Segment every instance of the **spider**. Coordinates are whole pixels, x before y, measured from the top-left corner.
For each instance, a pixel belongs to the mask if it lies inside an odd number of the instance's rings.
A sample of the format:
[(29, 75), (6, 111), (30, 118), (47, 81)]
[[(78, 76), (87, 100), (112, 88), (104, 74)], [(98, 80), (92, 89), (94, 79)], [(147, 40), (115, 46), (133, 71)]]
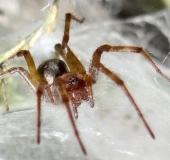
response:
[[(102, 53), (126, 52), (139, 53), (143, 55), (152, 65), (159, 74), (167, 80), (170, 81), (170, 80), (156, 65), (145, 51), (141, 47), (131, 46), (113, 46), (106, 44), (99, 47), (94, 52), (88, 74), (83, 65), (74, 54), (68, 45), (69, 39), (70, 24), (72, 20), (82, 23), (84, 22), (84, 18), (80, 19), (76, 17), (70, 13), (67, 13), (65, 17), (65, 25), (63, 39), (61, 44), (55, 44), (55, 52), (61, 56), (65, 60), (55, 59), (51, 59), (47, 60), (41, 64), (36, 70), (36, 67), (33, 58), (28, 50), (22, 50), (18, 52), (7, 60), (0, 64), (1, 69), (10, 61), (15, 58), (24, 57), (28, 67), (28, 71), (21, 67), (14, 67), (0, 73), (0, 79), (2, 83), (2, 87), (3, 95), (6, 106), (6, 110), (8, 110), (5, 88), (3, 79), (16, 73), (20, 74), (36, 94), (37, 96), (37, 143), (40, 144), (41, 114), (41, 103), (42, 99), (46, 101), (55, 105), (62, 103), (64, 104), (66, 108), (74, 131), (80, 146), (84, 154), (87, 153), (83, 143), (80, 137), (74, 118), (78, 119), (78, 108), (83, 101), (89, 101), (92, 108), (94, 107), (94, 103), (92, 86), (96, 83), (98, 76), (99, 71), (103, 73), (116, 83), (116, 84), (122, 88), (124, 92), (131, 102), (144, 124), (150, 135), (154, 140), (155, 136), (141, 112), (137, 104), (124, 83), (115, 73), (106, 68), (100, 61)], [(71, 105), (73, 108), (73, 113), (72, 115)]]

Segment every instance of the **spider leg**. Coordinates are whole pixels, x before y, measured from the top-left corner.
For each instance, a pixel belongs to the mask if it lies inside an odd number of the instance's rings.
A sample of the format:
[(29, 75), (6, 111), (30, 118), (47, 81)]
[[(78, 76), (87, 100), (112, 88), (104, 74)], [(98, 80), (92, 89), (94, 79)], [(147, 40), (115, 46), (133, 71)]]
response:
[(76, 136), (80, 146), (84, 154), (86, 154), (86, 150), (81, 139), (77, 128), (73, 117), (69, 103), (69, 101), (67, 93), (63, 87), (62, 84), (62, 83), (58, 78), (58, 82), (57, 80), (56, 82), (59, 87), (59, 92), (60, 90), (62, 100), (66, 107), (70, 120), (74, 130), (74, 132)]
[(16, 57), (18, 58), (23, 56), (24, 57), (26, 62), (31, 75), (32, 75), (38, 79), (39, 79), (39, 77), (35, 64), (30, 52), (27, 50), (21, 50), (17, 52), (15, 56)]
[(104, 51), (108, 52), (112, 51), (119, 52), (117, 51), (122, 51), (126, 52), (130, 50), (131, 52), (135, 52), (136, 51), (138, 53), (142, 52), (142, 55), (144, 55), (154, 67), (158, 68), (155, 64), (146, 53), (147, 52), (143, 51), (144, 50), (138, 47), (134, 47), (130, 46), (131, 47), (120, 46), (116, 46), (105, 45), (101, 46), (94, 52), (91, 66), (89, 71), (91, 75), (94, 80), (94, 84), (97, 78), (98, 72), (99, 71), (100, 71), (105, 74), (109, 77), (122, 88), (125, 93), (135, 108), (138, 114), (142, 120), (145, 126), (153, 139), (155, 138), (154, 134), (150, 128), (148, 124), (144, 118), (141, 111), (140, 110), (138, 106), (130, 93), (122, 80), (115, 74), (108, 69), (102, 64), (100, 62), (101, 55)]
[(37, 143), (40, 144), (41, 136), (40, 137), (41, 129), (41, 96), (42, 98), (44, 88), (47, 83), (48, 82), (42, 81), (41, 81), (38, 87), (37, 92)]
[[(74, 20), (80, 23), (83, 23), (84, 19), (85, 18), (79, 19), (70, 13), (67, 13), (65, 17), (65, 25), (64, 34), (62, 42), (62, 44), (57, 44), (55, 45), (56, 55), (60, 55), (64, 59), (67, 64), (69, 68), (70, 72), (78, 74), (86, 75), (86, 71), (83, 65), (82, 64), (74, 54), (68, 45), (69, 37), (70, 26), (71, 20)], [(77, 117), (78, 119), (78, 114), (77, 107), (75, 106), (73, 106), (73, 111), (76, 119)], [(90, 98), (91, 102), (91, 106), (93, 107), (93, 99), (92, 97)], [(91, 89), (91, 85), (89, 85), (89, 90)]]
[(62, 42), (62, 47), (63, 49), (66, 48), (69, 40), (69, 36), (70, 26), (71, 20), (74, 20), (78, 22), (79, 23), (83, 23), (84, 22), (84, 18), (80, 19), (76, 17), (72, 14), (71, 13), (67, 13), (65, 17), (65, 23), (64, 34)]
[(143, 114), (142, 113), (139, 108), (134, 99), (127, 88), (123, 81), (115, 74), (105, 67), (100, 63), (99, 64), (95, 66), (102, 72), (112, 79), (114, 82), (115, 80), (115, 83), (121, 87), (131, 102), (135, 108), (138, 114), (142, 120), (145, 126), (153, 139), (155, 138), (155, 136), (151, 129), (150, 128), (148, 124), (144, 118)]
[(30, 74), (37, 78), (38, 81), (39, 77), (37, 70), (36, 71), (36, 67), (35, 64), (30, 52), (27, 50), (22, 50), (18, 51), (14, 56), (12, 56), (5, 61), (0, 64), (0, 65), (5, 66), (11, 62), (12, 61), (16, 59), (17, 58), (24, 57), (28, 67)]
[(155, 69), (160, 75), (168, 81), (170, 82), (170, 78), (165, 75), (157, 66), (154, 62), (149, 56), (143, 49), (144, 48), (133, 46), (113, 46), (109, 45), (105, 44), (107, 45), (103, 45), (98, 48), (97, 49), (95, 52), (94, 51), (92, 63), (90, 71), (94, 76), (95, 78), (95, 71), (92, 69), (94, 65), (100, 62), (101, 55), (104, 51), (107, 52), (124, 52), (139, 53), (143, 55)]
[(64, 34), (62, 42), (62, 44), (56, 44), (55, 46), (56, 54), (58, 54), (62, 56), (62, 57), (67, 63), (69, 67), (71, 72), (73, 73), (77, 73), (84, 74), (86, 73), (84, 66), (82, 64), (74, 54), (71, 50), (68, 45), (69, 37), (70, 28), (71, 20), (74, 20), (80, 23), (83, 23), (84, 22), (84, 18), (80, 19), (79, 19), (70, 13), (67, 13), (65, 17), (65, 23)]
[[(58, 54), (62, 56), (65, 61), (66, 61), (68, 66), (69, 66), (70, 72), (83, 75), (84, 81), (86, 81), (86, 85), (88, 86), (88, 92), (90, 96), (89, 97), (90, 105), (93, 109), (94, 105), (94, 101), (92, 91), (92, 83), (93, 79), (91, 79), (89, 75), (86, 74), (86, 71), (83, 65), (82, 64), (74, 54), (69, 47), (68, 45), (67, 48), (67, 53), (66, 53), (63, 48), (62, 50), (61, 44), (56, 44), (55, 46), (56, 54)], [(76, 120), (78, 117), (78, 115), (77, 106), (73, 106), (73, 110)]]
[(32, 78), (31, 74), (26, 70), (24, 68), (20, 67), (14, 67), (0, 74), (0, 78), (1, 80), (5, 78), (6, 77), (8, 77), (12, 75), (17, 72), (18, 73), (22, 76), (34, 92), (36, 92), (37, 84), (37, 80), (34, 78)]
[[(17, 72), (18, 73), (21, 75), (32, 89), (35, 92), (37, 92), (37, 113), (38, 111), (37, 116), (37, 143), (40, 143), (40, 135), (41, 119), (41, 98), (43, 93), (44, 87), (47, 83), (45, 83), (45, 82), (41, 80), (40, 83), (36, 80), (38, 79), (32, 78), (32, 77), (30, 73), (23, 68), (21, 67), (14, 67), (0, 74), (0, 79), (2, 79), (6, 77), (10, 76)], [(50, 94), (52, 93), (48, 91), (51, 89), (47, 88), (46, 89), (49, 94)]]
[[(25, 79), (28, 83), (29, 85), (33, 90), (35, 93), (36, 83), (35, 85), (36, 80), (32, 80), (34, 79), (30, 77), (34, 77), (38, 80), (39, 80), (39, 76), (36, 69), (34, 61), (29, 51), (25, 50), (20, 50), (22, 51), (18, 51), (14, 56), (12, 56), (8, 59), (0, 64), (1, 68), (1, 72), (0, 76), (1, 78), (3, 74), (6, 78), (8, 75), (12, 75), (15, 72), (17, 72), (21, 74)], [(25, 59), (29, 70), (31, 72), (29, 73), (25, 70), (23, 68), (21, 69), (20, 67), (16, 68), (15, 67), (11, 69), (6, 72), (2, 73), (4, 66), (8, 64), (12, 61), (17, 58), (24, 56)], [(2, 78), (1, 83), (2, 89), (4, 102), (5, 104), (6, 111), (8, 111), (9, 110), (8, 103), (6, 95), (5, 87), (5, 83), (3, 79)]]
[(62, 56), (62, 58), (66, 61), (68, 66), (70, 70), (70, 72), (74, 73), (85, 74), (86, 72), (84, 66), (82, 64), (74, 54), (69, 47), (68, 45), (67, 48), (67, 54), (62, 48), (61, 44), (57, 44), (55, 45), (56, 55), (57, 53)]
[(35, 65), (34, 61), (29, 51), (27, 50), (22, 50), (18, 52), (17, 52), (16, 56), (20, 57), (24, 56), (25, 59), (29, 70), (32, 75), (34, 75), (38, 80), (39, 78), (39, 76), (36, 68)]

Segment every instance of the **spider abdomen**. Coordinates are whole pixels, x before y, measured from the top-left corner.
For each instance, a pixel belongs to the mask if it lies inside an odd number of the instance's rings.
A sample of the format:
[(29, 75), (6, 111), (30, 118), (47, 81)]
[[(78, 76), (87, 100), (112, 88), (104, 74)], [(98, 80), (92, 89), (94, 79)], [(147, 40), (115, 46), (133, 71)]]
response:
[(60, 76), (68, 72), (68, 69), (64, 61), (57, 59), (52, 59), (45, 61), (41, 64), (40, 65), (37, 69), (38, 72), (41, 77), (43, 77), (47, 80), (48, 84), (52, 84), (53, 83), (55, 78)]

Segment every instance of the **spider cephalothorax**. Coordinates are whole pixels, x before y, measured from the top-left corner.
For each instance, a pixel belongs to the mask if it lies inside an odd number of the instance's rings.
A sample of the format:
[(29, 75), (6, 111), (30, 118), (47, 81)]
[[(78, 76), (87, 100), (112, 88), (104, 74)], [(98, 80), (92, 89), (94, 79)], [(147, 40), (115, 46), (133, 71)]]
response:
[(148, 124), (144, 118), (138, 106), (133, 97), (124, 83), (115, 73), (106, 68), (100, 61), (102, 53), (113, 52), (125, 52), (139, 53), (143, 55), (152, 65), (159, 74), (167, 80), (170, 81), (170, 80), (156, 65), (145, 51), (141, 47), (129, 46), (112, 46), (107, 44), (101, 46), (97, 48), (93, 55), (91, 65), (89, 69), (89, 74), (87, 74), (85, 68), (72, 51), (68, 45), (69, 37), (70, 23), (71, 19), (81, 23), (85, 20), (83, 19), (79, 19), (69, 13), (66, 14), (64, 35), (63, 37), (62, 44), (55, 44), (55, 50), (57, 55), (59, 54), (64, 60), (64, 61), (57, 59), (51, 59), (44, 62), (36, 69), (33, 59), (29, 51), (25, 50), (21, 50), (7, 60), (0, 64), (2, 70), (6, 62), (14, 59), (18, 57), (24, 57), (27, 63), (29, 71), (21, 67), (14, 67), (0, 74), (0, 78), (2, 83), (3, 93), (5, 103), (7, 106), (7, 101), (4, 88), (4, 83), (3, 79), (17, 72), (21, 75), (37, 95), (37, 142), (40, 143), (41, 112), (41, 103), (42, 99), (55, 105), (62, 103), (64, 104), (66, 108), (72, 125), (76, 136), (83, 152), (86, 154), (86, 151), (78, 132), (72, 113), (71, 107), (72, 105), (75, 118), (78, 118), (78, 113), (77, 109), (80, 104), (84, 101), (89, 101), (92, 108), (94, 105), (92, 87), (92, 85), (96, 83), (98, 76), (99, 71), (103, 73), (111, 79), (120, 86), (126, 95), (132, 103), (138, 114), (142, 120), (145, 126), (152, 138), (155, 138), (154, 134), (150, 128)]
[(82, 102), (83, 101), (89, 101), (92, 108), (94, 106), (93, 97), (92, 88), (92, 84), (89, 80), (85, 79), (88, 78), (88, 75), (84, 75), (72, 73), (67, 73), (59, 77), (56, 81), (59, 79), (61, 82), (67, 93), (73, 107), (73, 111), (76, 119), (77, 117), (78, 119), (78, 113), (77, 108)]

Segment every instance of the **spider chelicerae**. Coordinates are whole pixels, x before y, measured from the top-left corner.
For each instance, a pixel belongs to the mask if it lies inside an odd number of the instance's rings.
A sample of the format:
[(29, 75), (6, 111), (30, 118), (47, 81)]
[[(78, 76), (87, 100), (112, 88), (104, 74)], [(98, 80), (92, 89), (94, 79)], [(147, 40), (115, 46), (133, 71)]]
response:
[[(156, 138), (142, 114), (137, 104), (124, 83), (115, 73), (111, 71), (103, 65), (100, 61), (102, 54), (106, 52), (124, 52), (139, 53), (143, 55), (152, 65), (158, 73), (168, 81), (170, 81), (170, 79), (164, 74), (162, 72), (152, 60), (149, 56), (141, 47), (131, 46), (113, 46), (106, 44), (101, 46), (96, 49), (92, 57), (91, 64), (89, 68), (89, 72), (87, 73), (83, 65), (74, 54), (68, 45), (69, 40), (69, 36), (70, 26), (71, 20), (75, 20), (79, 23), (83, 23), (84, 18), (80, 19), (76, 17), (70, 13), (67, 13), (65, 17), (65, 23), (64, 34), (63, 39), (61, 44), (55, 44), (55, 50), (56, 54), (58, 54), (65, 60), (55, 59), (51, 59), (47, 60), (40, 65), (36, 70), (36, 67), (33, 58), (28, 50), (22, 50), (18, 52), (13, 56), (12, 56), (2, 63), (0, 65), (1, 70), (0, 77), (1, 82), (2, 86), (2, 91), (5, 104), (7, 112), (9, 110), (4, 83), (4, 78), (12, 75), (15, 73), (19, 73), (24, 79), (28, 84), (32, 90), (36, 93), (37, 97), (37, 143), (40, 143), (41, 114), (41, 103), (42, 99), (46, 101), (55, 105), (62, 103), (64, 104), (66, 108), (74, 131), (80, 146), (84, 154), (86, 154), (86, 150), (82, 141), (75, 123), (74, 118), (78, 119), (78, 106), (84, 101), (89, 101), (92, 108), (94, 107), (94, 103), (92, 85), (96, 83), (98, 76), (99, 71), (106, 75), (118, 85), (122, 88), (124, 92), (131, 102), (142, 120), (146, 128), (153, 139)], [(26, 61), (29, 71), (21, 67), (14, 67), (5, 71), (3, 71), (4, 66), (10, 61), (14, 59), (20, 57), (24, 57)], [(73, 113), (72, 115), (71, 105), (73, 108)]]

